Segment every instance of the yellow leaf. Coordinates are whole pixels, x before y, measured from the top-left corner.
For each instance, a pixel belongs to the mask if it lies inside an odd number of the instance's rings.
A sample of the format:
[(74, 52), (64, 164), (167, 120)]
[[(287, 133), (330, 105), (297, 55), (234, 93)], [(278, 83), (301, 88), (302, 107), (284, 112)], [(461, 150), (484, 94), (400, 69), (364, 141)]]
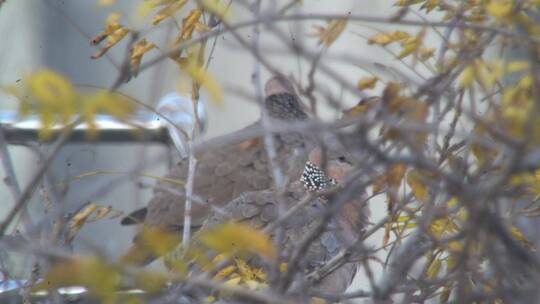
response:
[(187, 0), (178, 0), (168, 4), (163, 8), (156, 13), (152, 20), (152, 24), (155, 25), (159, 23), (166, 18), (167, 18), (171, 16), (176, 12), (179, 10), (186, 4)]
[(530, 61), (518, 60), (517, 61), (513, 61), (507, 64), (506, 69), (506, 70), (508, 73), (512, 73), (524, 70), (529, 68), (530, 66)]
[[(54, 106), (58, 109), (62, 109), (62, 106), (69, 106), (72, 110), (75, 96), (72, 83), (61, 75), (51, 70), (39, 70), (28, 77), (27, 81), (30, 92), (33, 96), (41, 102), (50, 106)], [(68, 117), (74, 113), (71, 110), (66, 113)]]
[[(479, 163), (479, 166), (484, 166), (485, 164), (490, 162), (497, 157), (498, 153), (497, 149), (491, 148), (485, 145), (473, 143), (472, 145), (472, 150), (473, 154)], [(481, 126), (477, 124), (473, 131), (475, 135), (481, 137), (485, 137), (486, 133), (485, 129)]]
[(450, 286), (445, 285), (442, 290), (440, 295), (439, 296), (439, 302), (442, 303), (447, 303), (450, 297), (451, 292), (452, 290)]
[(141, 271), (134, 274), (134, 278), (137, 286), (144, 290), (146, 292), (151, 293), (155, 293), (163, 290), (163, 287), (168, 283), (168, 278), (166, 274), (161, 272), (151, 271)]
[(379, 33), (377, 34), (372, 36), (368, 38), (368, 44), (376, 44), (385, 46), (386, 45), (394, 41), (396, 41), (395, 40), (390, 33)]
[(407, 167), (403, 164), (396, 164), (391, 167), (383, 174), (377, 178), (373, 185), (373, 191), (378, 192), (386, 186), (389, 188), (395, 188), (399, 187), (404, 175)]
[(245, 284), (248, 288), (248, 289), (255, 290), (259, 288), (262, 284), (260, 282), (252, 280), (247, 280), (246, 279)]
[(450, 253), (447, 258), (446, 261), (446, 270), (448, 273), (452, 272), (455, 268), (457, 264), (458, 259), (458, 255), (454, 253)]
[(424, 2), (426, 0), (398, 0), (393, 4), (396, 6), (408, 6)]
[(458, 84), (459, 82), (460, 87), (464, 88), (469, 87), (471, 86), (474, 80), (475, 76), (475, 66), (472, 64), (470, 64), (466, 66), (462, 72), (459, 77)]
[(115, 0), (98, 0), (98, 6), (108, 6), (113, 4), (117, 1)]
[(93, 98), (99, 112), (107, 114), (114, 116), (118, 118), (125, 118), (131, 114), (135, 111), (135, 104), (129, 99), (119, 94), (113, 92), (105, 91), (98, 91), (90, 98)]
[(379, 79), (375, 76), (371, 77), (367, 77), (361, 78), (358, 82), (357, 86), (360, 90), (369, 89), (373, 89)]
[(394, 31), (390, 33), (390, 34), (393, 40), (402, 40), (410, 38), (412, 36), (408, 33), (403, 31), (397, 30)]
[(440, 4), (440, 0), (427, 0), (421, 7), (420, 9), (425, 9), (427, 13), (431, 12), (433, 9), (437, 8)]
[(90, 203), (84, 208), (72, 217), (68, 224), (68, 228), (67, 237), (68, 242), (71, 242), (76, 234), (82, 227), (86, 222), (90, 215), (94, 213), (98, 208), (98, 204)]
[(419, 55), (420, 59), (424, 61), (434, 56), (435, 50), (435, 48), (431, 48), (422, 47), (419, 51)]
[(120, 282), (120, 276), (118, 271), (115, 267), (96, 257), (77, 257), (62, 261), (54, 265), (45, 275), (42, 281), (41, 281), (33, 287), (33, 291), (42, 290), (50, 290), (70, 286), (83, 286), (87, 287), (91, 295), (98, 298), (103, 302), (113, 303), (116, 296), (115, 292)]
[(415, 196), (419, 201), (424, 203), (427, 201), (428, 197), (428, 192), (422, 181), (422, 177), (418, 171), (416, 170), (411, 170), (407, 175), (407, 183), (411, 188)]
[[(130, 31), (130, 30), (124, 27), (119, 27), (121, 28), (116, 29), (109, 34), (104, 36), (97, 36), (104, 39), (106, 36), (107, 40), (107, 41), (106, 45), (91, 56), (92, 59), (96, 59), (101, 57), (111, 48), (123, 39)], [(94, 38), (93, 41), (94, 42), (99, 38)]]
[(138, 19), (142, 19), (146, 17), (152, 10), (155, 6), (154, 3), (153, 3), (149, 1), (142, 1), (138, 3), (135, 9), (135, 17)]
[(234, 287), (234, 286), (238, 286), (239, 285), (241, 281), (241, 277), (237, 277), (230, 279), (224, 282), (224, 285)]
[[(163, 256), (171, 253), (180, 242), (181, 239), (179, 233), (174, 233), (155, 227), (149, 227), (145, 226), (140, 232), (136, 240), (137, 246), (132, 247), (132, 249), (121, 258), (121, 262), (129, 265), (134, 264), (139, 264), (144, 261), (153, 256)], [(171, 258), (167, 262), (177, 270), (181, 271), (184, 265), (183, 261), (180, 258), (175, 260)]]
[(222, 280), (227, 277), (231, 274), (235, 272), (237, 269), (237, 267), (233, 265), (229, 265), (220, 270), (213, 278), (216, 280)]
[(94, 217), (89, 219), (88, 222), (95, 222), (102, 219), (106, 216), (113, 210), (111, 206), (99, 206), (99, 207), (94, 213)]
[(71, 118), (75, 114), (76, 94), (71, 83), (58, 73), (48, 70), (41, 70), (32, 74), (25, 79), (25, 84), (28, 90), (27, 97), (21, 100), (21, 108), (26, 108), (26, 111), (32, 112), (38, 114), (41, 120), (43, 126), (39, 134), (41, 139), (48, 139), (52, 134), (52, 128), (58, 119), (61, 123), (65, 124), (69, 123)]
[(365, 112), (366, 111), (381, 100), (381, 98), (377, 96), (373, 96), (371, 97), (363, 98), (358, 104), (344, 111), (344, 115), (353, 115)]
[(513, 2), (510, 0), (492, 0), (487, 4), (486, 9), (486, 11), (491, 15), (498, 18), (503, 18), (507, 17), (512, 13), (513, 9)]
[(448, 249), (453, 252), (461, 252), (463, 248), (463, 244), (460, 242), (456, 240), (451, 240), (453, 241), (449, 241), (447, 245)]
[(426, 274), (427, 278), (432, 279), (436, 277), (438, 275), (442, 264), (440, 259), (434, 259), (433, 261), (428, 268), (426, 272)]
[(105, 22), (107, 29), (109, 29), (109, 34), (113, 31), (110, 31), (110, 30), (114, 30), (120, 27), (120, 25), (119, 21), (122, 15), (118, 12), (111, 12), (107, 17)]
[(211, 75), (202, 67), (198, 66), (195, 56), (190, 54), (188, 58), (183, 65), (183, 70), (191, 77), (192, 81), (206, 89), (215, 103), (220, 104), (222, 100), (223, 96), (223, 92), (219, 84), (215, 78)]
[(202, 11), (199, 9), (193, 9), (182, 21), (182, 28), (179, 35), (176, 40), (175, 43), (177, 43), (191, 39), (193, 32), (195, 29), (202, 14)]
[(534, 244), (526, 238), (520, 229), (515, 226), (512, 226), (510, 231), (511, 235), (525, 247), (528, 249), (532, 251), (536, 251)]
[(319, 44), (323, 44), (327, 47), (334, 43), (336, 39), (340, 36), (346, 27), (347, 23), (347, 19), (337, 19), (329, 21), (326, 27), (317, 27), (318, 33), (316, 34), (319, 38)]
[(143, 55), (154, 48), (155, 48), (155, 44), (151, 43), (147, 43), (149, 42), (144, 38), (134, 44), (131, 50), (130, 62), (131, 70), (133, 74), (133, 75), (137, 75), (141, 60)]
[(238, 223), (225, 223), (202, 232), (199, 239), (207, 246), (213, 249), (219, 253), (224, 253), (230, 255), (240, 252), (247, 252), (253, 254), (258, 254), (269, 259), (275, 259), (277, 255), (276, 249), (273, 244), (270, 238), (267, 234), (252, 227), (246, 224)]
[(430, 229), (432, 234), (437, 237), (441, 237), (443, 234), (448, 233), (456, 232), (458, 228), (458, 227), (454, 221), (450, 219), (446, 218), (440, 218), (435, 220), (431, 222)]
[(210, 27), (205, 24), (200, 22), (196, 22), (194, 27), (197, 32), (206, 32), (210, 31)]
[(404, 44), (402, 51), (398, 54), (398, 58), (401, 59), (405, 58), (406, 57), (416, 51), (420, 45), (416, 39), (412, 39), (414, 40)]
[(230, 22), (233, 16), (230, 7), (219, 0), (198, 0), (197, 3), (202, 6), (204, 10), (218, 16), (218, 18), (225, 21), (226, 22)]
[(266, 279), (266, 274), (259, 268), (248, 265), (245, 260), (237, 258), (236, 257), (235, 262), (237, 267), (240, 275), (244, 281), (265, 281)]
[(105, 39), (115, 31), (121, 28), (123, 28), (122, 27), (119, 21), (121, 17), (121, 14), (117, 12), (111, 12), (107, 17), (105, 23), (105, 29), (97, 35), (91, 39), (91, 43), (92, 45), (96, 45)]

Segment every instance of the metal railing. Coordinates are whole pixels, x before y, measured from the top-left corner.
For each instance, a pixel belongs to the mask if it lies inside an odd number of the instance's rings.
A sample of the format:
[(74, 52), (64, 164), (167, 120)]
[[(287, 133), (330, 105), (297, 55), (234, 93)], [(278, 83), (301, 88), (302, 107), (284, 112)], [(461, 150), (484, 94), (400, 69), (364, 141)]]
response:
[[(176, 93), (172, 93), (163, 97), (158, 104), (155, 112), (148, 110), (140, 111), (124, 122), (109, 115), (96, 115), (93, 130), (97, 133), (94, 142), (101, 143), (146, 143), (151, 142), (172, 145), (176, 148), (182, 157), (187, 157), (187, 140), (194, 132), (196, 122), (191, 98), (180, 95)], [(26, 144), (39, 141), (39, 133), (43, 126), (38, 116), (29, 116), (21, 119), (16, 111), (0, 111), (0, 127), (8, 144)], [(26, 285), (26, 280), (0, 280), (0, 303), (16, 303), (21, 300), (19, 290)], [(68, 143), (80, 143), (88, 141), (88, 132), (91, 128), (86, 122), (76, 126), (68, 139)], [(82, 287), (64, 288), (56, 290), (59, 295), (68, 297), (79, 296), (84, 297), (86, 289)], [(200, 101), (197, 110), (199, 126), (199, 135), (205, 132), (207, 123), (204, 103)], [(62, 131), (62, 126), (58, 125), (52, 128), (53, 134), (51, 141)], [(47, 294), (43, 292), (30, 295), (36, 300), (40, 299)], [(137, 290), (124, 292), (141, 292)]]

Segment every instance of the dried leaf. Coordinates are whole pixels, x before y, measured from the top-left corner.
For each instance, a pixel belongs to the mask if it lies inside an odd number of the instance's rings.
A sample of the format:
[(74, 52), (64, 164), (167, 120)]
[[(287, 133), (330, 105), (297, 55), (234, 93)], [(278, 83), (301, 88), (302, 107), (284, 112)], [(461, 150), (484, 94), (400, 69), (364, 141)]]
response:
[(507, 73), (512, 73), (520, 71), (527, 69), (529, 69), (530, 65), (530, 63), (529, 61), (521, 60), (515, 60), (517, 61), (513, 61), (507, 64), (506, 69)]
[(115, 3), (117, 1), (115, 0), (98, 0), (98, 6), (104, 7), (105, 6), (109, 6)]
[(449, 273), (454, 271), (458, 261), (458, 255), (454, 253), (449, 253), (449, 254), (446, 260), (446, 271)]
[(316, 36), (319, 37), (319, 44), (323, 44), (327, 47), (334, 43), (336, 39), (340, 36), (346, 27), (347, 23), (347, 19), (336, 19), (328, 22), (327, 27), (320, 26), (316, 27), (317, 31)]
[(223, 98), (223, 93), (221, 88), (217, 80), (202, 67), (197, 62), (196, 52), (190, 52), (187, 58), (182, 58), (176, 61), (180, 62), (179, 63), (183, 71), (187, 73), (194, 83), (206, 89), (215, 103), (220, 104)]
[(402, 59), (408, 56), (414, 52), (420, 47), (420, 43), (415, 39), (412, 39), (411, 41), (404, 44), (403, 47), (403, 48), (397, 57), (400, 59)]
[(115, 31), (121, 28), (122, 27), (119, 21), (121, 17), (121, 14), (117, 12), (113, 12), (108, 15), (108, 16), (105, 23), (105, 28), (102, 32), (91, 39), (91, 43), (92, 45), (96, 45), (105, 39)]
[(497, 18), (504, 18), (508, 17), (512, 13), (514, 8), (513, 1), (509, 0), (491, 0), (486, 6), (486, 11), (491, 15)]
[(439, 296), (439, 302), (442, 303), (447, 303), (450, 297), (450, 296), (452, 289), (452, 288), (447, 285), (445, 285), (440, 295)]
[(349, 116), (365, 112), (368, 110), (377, 103), (380, 102), (381, 98), (377, 96), (371, 96), (373, 97), (368, 97), (361, 100), (358, 104), (351, 108), (343, 111), (344, 116)]
[(233, 273), (237, 270), (237, 267), (234, 265), (230, 265), (223, 268), (214, 275), (213, 279), (218, 280), (222, 280), (224, 279)]
[(199, 20), (202, 15), (202, 11), (199, 9), (193, 9), (182, 21), (182, 28), (179, 35), (174, 43), (178, 43), (191, 39), (193, 32), (194, 31), (196, 26), (199, 24)]
[(69, 244), (78, 232), (86, 222), (90, 215), (94, 213), (98, 208), (98, 204), (90, 203), (84, 208), (72, 217), (68, 225), (67, 240)]
[(533, 242), (529, 241), (524, 235), (522, 231), (517, 227), (516, 226), (512, 226), (510, 232), (513, 237), (518, 241), (526, 248), (532, 251), (536, 251), (535, 247)]
[(148, 43), (148, 42), (144, 37), (132, 46), (130, 60), (131, 73), (135, 76), (137, 75), (142, 58), (143, 55), (151, 50), (156, 47), (154, 43)]
[(427, 278), (432, 279), (436, 277), (438, 275), (442, 264), (440, 259), (435, 258), (430, 265), (426, 271), (426, 274)]
[(435, 52), (436, 49), (434, 48), (421, 47), (419, 51), (419, 56), (422, 61), (428, 60), (430, 58), (434, 56)]
[(162, 291), (164, 287), (169, 282), (167, 274), (161, 272), (151, 271), (139, 271), (133, 275), (136, 285), (142, 289), (146, 292), (151, 293), (156, 293)]
[(101, 302), (113, 303), (116, 296), (115, 292), (120, 282), (120, 276), (119, 271), (115, 267), (96, 257), (75, 257), (55, 264), (45, 275), (43, 279), (33, 287), (33, 291), (44, 290), (50, 290), (70, 286), (82, 286), (87, 287), (91, 295), (101, 300)]
[(396, 40), (392, 37), (391, 33), (387, 33), (381, 32), (383, 33), (379, 33), (368, 38), (368, 44), (375, 44), (384, 46), (390, 43), (395, 41)]
[(216, 0), (198, 0), (197, 2), (205, 11), (210, 13), (215, 19), (222, 20), (229, 22), (232, 21), (233, 13), (229, 5), (225, 4), (224, 1)]
[(468, 64), (464, 69), (460, 75), (458, 81), (460, 87), (465, 88), (469, 87), (472, 85), (475, 78), (475, 68), (474, 64)]
[(152, 24), (155, 25), (159, 23), (163, 20), (169, 17), (170, 17), (179, 10), (186, 4), (187, 0), (177, 0), (167, 4), (164, 8), (160, 9), (154, 16), (152, 20)]
[(428, 197), (428, 191), (424, 184), (423, 185), (422, 177), (418, 171), (416, 170), (412, 170), (408, 172), (407, 177), (407, 183), (411, 188), (415, 196), (419, 201), (424, 203), (427, 201)]
[(225, 223), (202, 232), (201, 231), (200, 239), (205, 245), (213, 249), (219, 253), (223, 253), (229, 255), (233, 255), (236, 253), (249, 252), (247, 253), (258, 254), (268, 259), (275, 259), (277, 255), (276, 249), (268, 235), (246, 224), (236, 223)]
[(259, 268), (250, 266), (246, 261), (242, 259), (236, 258), (235, 261), (239, 274), (243, 281), (249, 282), (247, 281), (255, 282), (260, 281), (262, 282), (266, 280), (266, 275), (263, 270)]
[(48, 139), (52, 133), (51, 127), (58, 122), (65, 124), (69, 123), (71, 118), (76, 112), (76, 94), (70, 81), (54, 71), (44, 69), (36, 72), (25, 78), (24, 83), (24, 87), (20, 92), (14, 93), (18, 96), (24, 96), (20, 101), (21, 113), (26, 114), (35, 113), (39, 115), (43, 127), (40, 133), (40, 139)]
[(97, 59), (101, 57), (112, 47), (122, 40), (130, 31), (130, 30), (124, 27), (121, 27), (112, 32), (111, 34), (107, 36), (107, 42), (105, 46), (90, 57), (93, 59)]
[(396, 164), (391, 166), (387, 171), (377, 178), (373, 184), (373, 192), (375, 193), (380, 191), (384, 189), (385, 187), (390, 188), (398, 188), (400, 185), (404, 175), (406, 171), (406, 165), (402, 164)]
[(366, 77), (362, 78), (358, 81), (357, 86), (360, 90), (371, 89), (373, 89), (379, 79), (375, 76), (371, 77)]

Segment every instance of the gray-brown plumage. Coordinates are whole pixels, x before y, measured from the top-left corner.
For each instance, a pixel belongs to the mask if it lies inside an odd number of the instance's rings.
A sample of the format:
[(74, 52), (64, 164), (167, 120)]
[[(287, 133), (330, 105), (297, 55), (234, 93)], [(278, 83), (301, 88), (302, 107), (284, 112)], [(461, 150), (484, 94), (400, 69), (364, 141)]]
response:
[[(225, 214), (214, 213), (205, 224), (203, 229), (212, 227), (218, 224), (230, 221), (250, 224), (256, 228), (263, 229), (278, 219), (278, 203), (276, 199), (276, 192), (271, 190), (262, 190), (243, 193), (224, 207)], [(327, 212), (329, 202), (324, 199), (316, 198), (296, 211), (296, 213), (284, 222), (282, 227), (284, 232), (282, 240), (283, 251), (279, 254), (285, 258), (290, 256), (295, 249), (302, 241), (320, 222), (324, 212)], [(303, 266), (298, 273), (306, 273), (322, 265), (339, 252), (344, 245), (342, 238), (343, 231), (338, 221), (332, 219), (325, 228), (323, 233), (302, 253)], [(327, 293), (338, 293), (344, 291), (350, 284), (356, 272), (356, 265), (352, 263), (346, 263), (315, 284), (318, 290)], [(300, 182), (296, 180), (281, 198), (287, 208), (291, 208), (299, 202), (304, 195), (306, 191)]]
[[(319, 147), (310, 151), (306, 165), (300, 179), (304, 186), (309, 191), (319, 191), (335, 184), (343, 183), (353, 168), (347, 157), (342, 154), (335, 151), (327, 151), (326, 172), (323, 168), (322, 151)], [(365, 193), (362, 191), (353, 199), (344, 204), (340, 210), (336, 219), (342, 231), (341, 236), (343, 241), (348, 245), (352, 245), (362, 233), (368, 221), (370, 214), (369, 206), (367, 204)]]
[[(208, 217), (211, 212), (211, 205), (222, 206), (245, 192), (267, 189), (272, 185), (272, 177), (269, 168), (267, 153), (261, 138), (257, 138), (243, 143), (226, 146), (197, 155), (198, 163), (194, 181), (194, 194), (204, 200), (205, 204), (193, 204), (191, 213), (193, 229), (197, 229)], [(166, 231), (181, 231), (184, 219), (184, 209), (185, 197), (166, 190), (172, 188), (177, 192), (184, 193), (184, 187), (160, 180), (155, 188), (154, 195), (146, 208), (136, 210), (121, 221), (122, 225), (141, 224)], [(302, 110), (298, 99), (291, 84), (282, 78), (275, 77), (268, 81), (265, 88), (265, 105), (267, 113), (272, 120), (291, 122), (306, 120), (308, 117)], [(292, 178), (297, 178), (301, 173), (303, 163), (292, 158), (306, 158), (306, 153), (300, 152), (305, 149), (306, 142), (303, 136), (289, 133), (275, 135), (275, 144), (277, 152), (277, 161), (282, 167), (287, 169), (287, 174)], [(144, 265), (150, 262), (156, 257), (147, 250), (140, 237), (136, 236), (132, 247), (123, 258), (127, 262)], [(170, 172), (165, 178), (186, 182), (188, 175), (188, 160), (181, 160)], [(245, 128), (252, 128), (261, 125), (259, 121)]]

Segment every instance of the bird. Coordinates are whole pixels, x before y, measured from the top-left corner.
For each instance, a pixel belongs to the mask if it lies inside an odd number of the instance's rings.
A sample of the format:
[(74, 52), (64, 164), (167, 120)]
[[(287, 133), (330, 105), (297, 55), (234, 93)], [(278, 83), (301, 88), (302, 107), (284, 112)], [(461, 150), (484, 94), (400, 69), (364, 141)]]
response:
[[(324, 156), (322, 147), (315, 147), (310, 151), (303, 171), (300, 180), (304, 187), (308, 191), (320, 191), (335, 185), (344, 183), (347, 177), (350, 175), (354, 168), (351, 157), (335, 149), (330, 149)], [(362, 233), (367, 225), (370, 214), (370, 210), (367, 201), (366, 193), (362, 191), (354, 197), (356, 198), (345, 203), (339, 211), (337, 220), (342, 231), (341, 235), (343, 242), (350, 246), (355, 242)], [(326, 164), (323, 164), (325, 158), (327, 160)]]
[[(193, 204), (191, 212), (193, 230), (198, 230), (212, 212), (212, 206), (223, 206), (244, 192), (269, 189), (273, 180), (264, 142), (260, 137), (251, 140), (210, 150), (197, 155), (198, 164), (194, 179), (194, 194), (203, 199), (204, 204)], [(165, 232), (177, 232), (183, 230), (184, 208), (185, 196), (181, 195), (184, 187), (166, 182), (172, 180), (187, 181), (189, 161), (184, 158), (172, 168), (163, 181), (159, 181), (154, 189), (153, 196), (147, 206), (131, 212), (121, 220), (121, 225), (141, 225), (148, 228), (155, 228)], [(275, 76), (268, 80), (265, 86), (265, 95), (264, 106), (271, 121), (291, 123), (305, 121), (309, 118), (290, 81), (281, 76)], [(286, 132), (275, 135), (276, 162), (295, 180), (301, 174), (309, 140), (304, 136), (297, 133)], [(139, 232), (133, 239), (132, 247), (120, 258), (125, 262), (138, 265), (147, 265), (158, 257), (153, 251), (148, 249), (143, 238)], [(263, 123), (259, 120), (237, 132), (239, 132), (259, 127)], [(172, 187), (175, 191), (170, 191)]]
[[(234, 199), (223, 207), (223, 212), (211, 214), (203, 225), (202, 231), (216, 227), (221, 224), (231, 222), (248, 224), (256, 229), (267, 231), (279, 218), (278, 209), (280, 204), (289, 210), (297, 205), (308, 192), (322, 191), (343, 183), (354, 168), (343, 155), (335, 157), (337, 153), (331, 153), (325, 171), (322, 167), (322, 149), (316, 146), (309, 154), (300, 178), (292, 182), (283, 194), (277, 196), (275, 189), (270, 189), (246, 192)], [(307, 274), (331, 259), (343, 249), (354, 244), (361, 236), (367, 223), (369, 213), (363, 192), (359, 196), (345, 203), (325, 226), (323, 230), (302, 254), (303, 262), (299, 274)], [(281, 226), (283, 233), (280, 239), (281, 243), (275, 245), (282, 249), (280, 256), (285, 259), (291, 256), (296, 248), (311, 231), (316, 229), (324, 215), (331, 207), (331, 199), (325, 196), (316, 196), (310, 201), (301, 205), (294, 214), (282, 221)], [(312, 285), (319, 291), (328, 294), (338, 294), (344, 291), (351, 283), (358, 269), (358, 265), (352, 261), (342, 264)], [(260, 262), (254, 257), (249, 260), (251, 265), (260, 266)], [(269, 231), (270, 237), (275, 238), (276, 229)]]
[[(231, 221), (248, 223), (255, 228), (264, 229), (278, 218), (278, 203), (265, 148), (262, 140), (258, 139), (250, 142), (227, 146), (198, 155), (199, 165), (195, 177), (194, 192), (203, 198), (207, 204), (193, 206), (192, 221), (196, 239), (198, 230), (208, 229), (218, 224)], [(291, 182), (278, 200), (288, 208), (295, 206), (306, 192), (323, 190), (343, 182), (353, 167), (346, 157), (332, 150), (327, 156), (326, 167), (323, 163), (322, 150), (314, 140), (307, 135), (288, 132), (277, 134), (275, 138), (278, 161), (290, 174)], [(362, 233), (369, 213), (362, 196), (343, 205), (321, 235), (309, 247), (302, 257), (307, 263), (304, 270), (309, 271), (329, 260), (343, 248), (354, 243)], [(122, 220), (123, 225), (137, 223), (171, 232), (181, 231), (184, 217), (184, 197), (172, 194), (163, 190), (164, 182), (160, 182), (147, 208), (137, 210)], [(265, 107), (270, 118), (279, 122), (297, 122), (309, 119), (291, 85), (287, 80), (277, 77), (269, 80), (265, 87)], [(319, 221), (323, 213), (327, 211), (330, 200), (326, 197), (317, 197), (296, 211), (294, 215), (284, 222), (283, 255), (289, 255), (294, 248)], [(356, 263), (345, 263), (317, 282), (315, 286), (321, 291), (331, 293), (344, 291), (351, 283), (357, 268)], [(145, 249), (139, 234), (134, 239), (134, 243), (123, 260), (143, 266), (157, 258), (156, 254)], [(166, 177), (185, 181), (187, 177), (187, 161), (181, 161)], [(174, 259), (174, 248), (178, 248), (177, 244), (173, 244), (168, 257)], [(210, 205), (220, 206), (220, 212), (214, 212)], [(246, 128), (258, 127), (262, 123), (258, 121)]]

